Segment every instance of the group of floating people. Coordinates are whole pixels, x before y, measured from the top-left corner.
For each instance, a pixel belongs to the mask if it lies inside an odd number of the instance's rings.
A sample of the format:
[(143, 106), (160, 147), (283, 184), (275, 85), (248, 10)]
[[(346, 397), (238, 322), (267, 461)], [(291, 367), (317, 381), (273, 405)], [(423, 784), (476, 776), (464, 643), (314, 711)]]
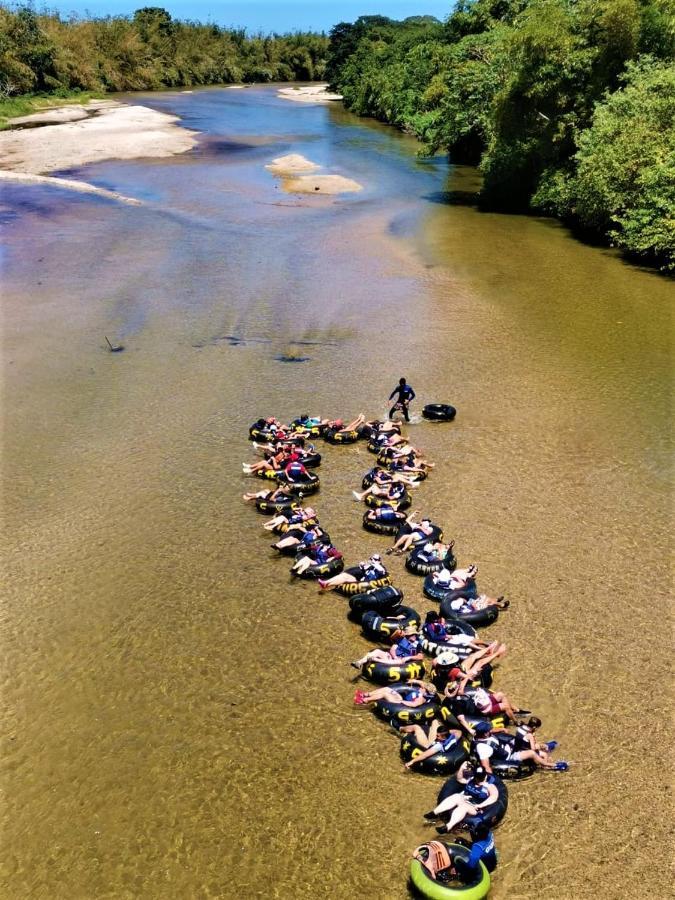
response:
[[(538, 738), (542, 720), (493, 687), (494, 670), (508, 650), (501, 641), (482, 639), (476, 629), (493, 623), (510, 604), (503, 596), (493, 597), (477, 591), (477, 565), (458, 566), (452, 541), (445, 541), (441, 526), (411, 510), (413, 490), (433, 472), (434, 464), (402, 434), (401, 425), (392, 419), (367, 421), (362, 414), (350, 422), (303, 415), (287, 425), (272, 417), (257, 420), (248, 432), (260, 459), (243, 465), (246, 474), (275, 482), (243, 496), (270, 517), (262, 526), (274, 535), (273, 550), (292, 558), (291, 576), (315, 579), (321, 592), (336, 590), (349, 598), (349, 619), (361, 625), (363, 635), (380, 645), (350, 663), (374, 687), (355, 691), (354, 704), (369, 708), (398, 733), (404, 768), (425, 774), (447, 776), (433, 808), (424, 814), (425, 823), (435, 825), (440, 838), (426, 841), (413, 851), (410, 873), (413, 885), (421, 895), (434, 898), (483, 898), (490, 892), (490, 874), (498, 864), (493, 831), (506, 814), (509, 794), (504, 780), (525, 778), (537, 771), (566, 772), (569, 764), (552, 758), (558, 743)], [(354, 499), (367, 505), (361, 522), (366, 530), (392, 538), (385, 555), (406, 555), (405, 569), (424, 578), (423, 594), (441, 606), (423, 616), (403, 603), (403, 591), (392, 584), (392, 578), (379, 552), (349, 568), (320, 522), (316, 510), (303, 499), (319, 490), (317, 437), (336, 445), (365, 440), (378, 461), (364, 476), (361, 491), (353, 491)], [(433, 405), (424, 410), (425, 418), (450, 421), (456, 413), (451, 406)], [(393, 406), (390, 416), (399, 411), (408, 419), (406, 399)], [(458, 832), (467, 832), (470, 840), (457, 836)]]

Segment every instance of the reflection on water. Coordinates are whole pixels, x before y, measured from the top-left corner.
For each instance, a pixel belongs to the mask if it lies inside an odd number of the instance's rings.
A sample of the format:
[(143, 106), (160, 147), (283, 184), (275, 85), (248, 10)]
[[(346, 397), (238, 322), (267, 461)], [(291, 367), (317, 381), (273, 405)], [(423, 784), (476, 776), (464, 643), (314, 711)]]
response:
[[(510, 812), (497, 837), (502, 856), (494, 897), (626, 897), (626, 879), (666, 897), (664, 849), (653, 823), (651, 784), (662, 777), (667, 669), (665, 610), (670, 521), (671, 284), (624, 264), (611, 253), (577, 244), (555, 223), (488, 214), (437, 199), (469, 192), (473, 174), (416, 159), (412, 140), (334, 108), (285, 103), (271, 89), (209, 90), (147, 98), (205, 134), (200, 148), (182, 158), (88, 166), (87, 180), (145, 200), (141, 209), (37, 188), (5, 188), (2, 209), (13, 230), (5, 232), (3, 383), (7, 585), (3, 621), (4, 896), (63, 897), (405, 897), (406, 854), (429, 834), (420, 820), (439, 787), (435, 780), (402, 772), (395, 737), (353, 704), (348, 662), (365, 646), (337, 597), (318, 596), (311, 584), (291, 584), (260, 530), (261, 518), (241, 503), (247, 426), (260, 415), (385, 413), (385, 398), (400, 373), (408, 376), (422, 402), (453, 402), (460, 412), (449, 427), (413, 421), (414, 439), (438, 464), (434, 474), (415, 498), (456, 540), (460, 562), (479, 561), (481, 586), (510, 596), (513, 606), (494, 629), (511, 647), (499, 681), (520, 704), (538, 711), (574, 766), (570, 777), (542, 776), (512, 787)], [(350, 561), (387, 544), (361, 529), (351, 493), (372, 458), (360, 447), (326, 447), (317, 510)], [(284, 152), (298, 152), (367, 186), (358, 197), (284, 197), (263, 164)], [(391, 563), (410, 603), (425, 611), (419, 581)], [(106, 352), (104, 336), (127, 347), (122, 355)], [(282, 365), (277, 358), (300, 356), (303, 365)]]

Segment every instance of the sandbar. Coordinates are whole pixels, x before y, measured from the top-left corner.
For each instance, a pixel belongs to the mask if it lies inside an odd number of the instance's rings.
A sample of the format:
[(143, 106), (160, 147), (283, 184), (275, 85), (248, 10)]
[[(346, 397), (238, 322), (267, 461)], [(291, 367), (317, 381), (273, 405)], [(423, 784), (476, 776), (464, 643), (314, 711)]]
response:
[(320, 83), (315, 85), (299, 87), (280, 88), (276, 95), (281, 98), (298, 102), (313, 103), (323, 103), (339, 101), (343, 99), (342, 95), (330, 92), (327, 83)]
[(38, 184), (88, 194), (95, 194), (102, 197), (131, 205), (143, 205), (141, 200), (82, 181), (28, 173), (0, 171), (0, 181), (9, 181), (17, 183)]
[(357, 182), (341, 175), (328, 173), (324, 174), (316, 174), (323, 168), (300, 154), (291, 154), (275, 159), (264, 167), (281, 178), (283, 190), (288, 193), (319, 194), (327, 194), (331, 195), (361, 191), (363, 186)]
[[(163, 158), (186, 152), (194, 147), (197, 141), (197, 134), (178, 125), (178, 117), (138, 105), (130, 105), (111, 100), (95, 100), (83, 106), (66, 106), (10, 120), (9, 124), (21, 127), (0, 132), (0, 171), (6, 180), (10, 174), (20, 175), (23, 182), (31, 181), (30, 176), (41, 176), (54, 171), (71, 169), (109, 159)], [(74, 185), (87, 183), (73, 180), (50, 178), (49, 184), (59, 180), (65, 182), (60, 186), (87, 192), (102, 193), (92, 185), (76, 189)], [(108, 191), (108, 196), (123, 199), (121, 195)], [(127, 203), (133, 198), (124, 198)]]
[(290, 176), (303, 173), (313, 172), (318, 170), (322, 167), (299, 154), (290, 154), (285, 156), (276, 158), (270, 163), (264, 167), (278, 176)]
[(306, 175), (285, 179), (284, 190), (290, 193), (313, 193), (336, 194), (362, 191), (362, 185), (355, 181), (340, 175), (329, 175)]

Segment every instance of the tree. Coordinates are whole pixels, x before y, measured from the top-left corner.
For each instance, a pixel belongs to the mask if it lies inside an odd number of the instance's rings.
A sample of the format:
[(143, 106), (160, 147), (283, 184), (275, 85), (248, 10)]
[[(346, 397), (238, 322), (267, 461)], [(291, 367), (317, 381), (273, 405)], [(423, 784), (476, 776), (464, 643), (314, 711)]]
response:
[(596, 107), (591, 127), (579, 137), (579, 149), (575, 156), (576, 170), (567, 182), (561, 203), (562, 211), (574, 214), (584, 225), (607, 233), (616, 245), (640, 257), (655, 259), (668, 269), (675, 270), (675, 66), (644, 57), (640, 63), (629, 63), (622, 88), (608, 95)]

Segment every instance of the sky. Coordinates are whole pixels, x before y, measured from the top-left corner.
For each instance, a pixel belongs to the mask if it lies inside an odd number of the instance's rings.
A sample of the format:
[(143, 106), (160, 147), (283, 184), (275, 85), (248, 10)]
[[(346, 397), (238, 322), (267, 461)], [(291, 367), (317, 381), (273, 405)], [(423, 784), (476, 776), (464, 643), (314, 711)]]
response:
[(444, 20), (454, 5), (454, 0), (233, 0), (166, 0), (60, 0), (43, 2), (36, 0), (34, 7), (39, 10), (44, 7), (67, 15), (73, 12), (79, 15), (126, 15), (143, 6), (160, 6), (168, 10), (174, 18), (213, 22), (225, 26), (245, 27), (250, 31), (328, 30), (338, 21), (352, 21), (361, 15), (382, 14), (398, 20), (411, 15), (433, 15)]

